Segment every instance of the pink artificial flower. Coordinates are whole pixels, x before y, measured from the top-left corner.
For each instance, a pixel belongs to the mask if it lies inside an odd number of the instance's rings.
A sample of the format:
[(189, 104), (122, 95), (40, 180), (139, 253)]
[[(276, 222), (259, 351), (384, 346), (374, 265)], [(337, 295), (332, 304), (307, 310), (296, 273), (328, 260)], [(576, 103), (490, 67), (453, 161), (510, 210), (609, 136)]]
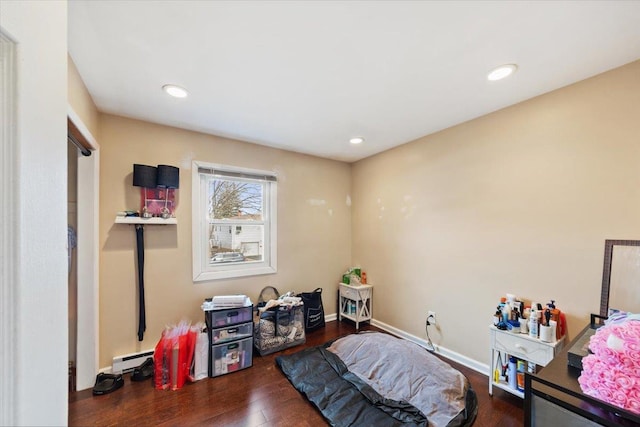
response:
[(635, 349), (633, 345), (625, 341), (623, 353), (624, 357), (628, 359), (635, 365), (640, 365), (640, 350), (636, 349)]
[(640, 414), (640, 400), (635, 399), (630, 397), (628, 397), (625, 407), (628, 410), (637, 414)]
[(593, 366), (596, 362), (596, 360), (595, 356), (591, 355), (586, 355), (588, 356), (583, 357), (582, 362), (583, 369), (583, 373), (584, 373), (586, 369), (587, 371), (593, 368)]
[(617, 326), (618, 336), (625, 340), (640, 340), (640, 321), (629, 321)]
[(613, 399), (612, 403), (620, 407), (624, 408), (627, 401), (627, 396), (625, 392), (621, 390), (617, 390), (613, 392)]
[(600, 351), (596, 354), (601, 361), (606, 364), (610, 366), (614, 367), (618, 365), (620, 361), (619, 360), (618, 353), (612, 350), (605, 346), (605, 347), (599, 349)]
[(624, 389), (626, 391), (632, 389), (635, 384), (636, 380), (633, 378), (629, 376), (622, 373), (618, 373), (615, 377), (615, 383), (620, 389)]
[(602, 329), (602, 328), (598, 330), (597, 330), (595, 334), (591, 336), (590, 341), (589, 348), (593, 353), (597, 353), (597, 351), (601, 348), (606, 345), (606, 338), (603, 333), (599, 333)]
[(602, 400), (608, 403), (613, 403), (614, 401), (614, 392), (608, 388), (606, 387), (599, 387), (597, 390), (597, 397)]
[(632, 389), (630, 391), (629, 389), (628, 395), (630, 399), (636, 400), (640, 401), (640, 383), (636, 382), (636, 383)]
[[(632, 340), (626, 340), (624, 344), (624, 347), (625, 351), (634, 352), (640, 355), (640, 341)], [(640, 358), (640, 356), (637, 357)]]
[(619, 357), (620, 363), (626, 372), (634, 369), (637, 364), (636, 362), (625, 353), (621, 353)]

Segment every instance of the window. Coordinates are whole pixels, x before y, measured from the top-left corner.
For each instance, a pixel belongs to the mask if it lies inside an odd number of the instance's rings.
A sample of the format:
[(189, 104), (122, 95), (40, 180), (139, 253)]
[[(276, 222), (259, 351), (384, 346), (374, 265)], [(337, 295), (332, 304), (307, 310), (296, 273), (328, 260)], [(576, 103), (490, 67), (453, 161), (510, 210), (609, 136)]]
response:
[(277, 272), (276, 207), (276, 198), (277, 181), (274, 173), (226, 166), (194, 161), (192, 171), (193, 251), (193, 281), (199, 281), (273, 273)]

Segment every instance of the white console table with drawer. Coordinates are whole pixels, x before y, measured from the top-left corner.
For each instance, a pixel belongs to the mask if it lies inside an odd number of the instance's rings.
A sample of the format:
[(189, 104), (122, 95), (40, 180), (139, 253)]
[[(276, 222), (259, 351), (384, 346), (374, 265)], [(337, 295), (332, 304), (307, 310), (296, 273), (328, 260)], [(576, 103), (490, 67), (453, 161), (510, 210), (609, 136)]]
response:
[(527, 334), (515, 333), (508, 331), (498, 329), (493, 325), (489, 325), (490, 332), (491, 362), (489, 376), (489, 394), (493, 395), (493, 387), (497, 387), (524, 399), (524, 392), (512, 389), (505, 381), (498, 380), (498, 382), (494, 382), (494, 372), (497, 359), (497, 354), (505, 354), (525, 361), (534, 363), (541, 366), (546, 366), (563, 347), (565, 336), (553, 343), (541, 341), (540, 339), (531, 337)]
[(356, 325), (356, 329), (359, 329), (359, 324), (364, 321), (370, 321), (372, 317), (372, 293), (373, 285), (348, 285), (343, 283), (339, 283), (339, 320), (346, 318), (354, 321)]

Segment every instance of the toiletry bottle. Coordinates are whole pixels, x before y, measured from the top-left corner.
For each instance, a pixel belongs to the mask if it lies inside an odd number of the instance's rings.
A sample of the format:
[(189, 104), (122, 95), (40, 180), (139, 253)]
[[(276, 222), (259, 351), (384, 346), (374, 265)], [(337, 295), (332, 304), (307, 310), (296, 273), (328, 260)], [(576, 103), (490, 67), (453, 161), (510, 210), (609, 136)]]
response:
[(524, 317), (522, 317), (520, 321), (520, 333), (524, 334), (528, 334), (528, 326), (529, 320)]
[(511, 356), (508, 363), (508, 379), (509, 387), (512, 389), (516, 390), (517, 388), (517, 361), (515, 357)]
[(511, 321), (511, 307), (509, 302), (506, 302), (503, 308), (503, 321), (507, 324), (510, 319)]
[(536, 312), (538, 316), (538, 325), (542, 324), (543, 309), (542, 304), (538, 303), (537, 304)]
[(502, 313), (500, 309), (500, 306), (498, 306), (495, 313), (493, 317), (493, 322), (494, 326), (497, 326), (500, 321), (502, 317)]
[(537, 311), (533, 309), (533, 307), (532, 306), (529, 322), (529, 336), (533, 338), (537, 338), (538, 336), (538, 318)]
[(560, 310), (556, 308), (555, 304), (555, 300), (550, 300), (552, 301), (546, 305), (550, 309), (551, 313), (551, 320), (558, 322), (559, 320), (560, 314)]

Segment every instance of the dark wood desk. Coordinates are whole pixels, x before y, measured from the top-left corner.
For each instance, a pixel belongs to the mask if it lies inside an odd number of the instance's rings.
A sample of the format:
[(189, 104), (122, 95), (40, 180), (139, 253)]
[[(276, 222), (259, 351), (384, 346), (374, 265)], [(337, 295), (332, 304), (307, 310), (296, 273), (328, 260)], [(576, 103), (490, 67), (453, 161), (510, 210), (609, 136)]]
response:
[(576, 341), (591, 327), (587, 325), (572, 342), (568, 345), (544, 368), (538, 374), (525, 374), (525, 427), (558, 425), (563, 427), (584, 426), (596, 426), (601, 425), (615, 427), (640, 426), (640, 416), (589, 396), (583, 393), (577, 380), (581, 373), (579, 369), (568, 365), (568, 352)]

